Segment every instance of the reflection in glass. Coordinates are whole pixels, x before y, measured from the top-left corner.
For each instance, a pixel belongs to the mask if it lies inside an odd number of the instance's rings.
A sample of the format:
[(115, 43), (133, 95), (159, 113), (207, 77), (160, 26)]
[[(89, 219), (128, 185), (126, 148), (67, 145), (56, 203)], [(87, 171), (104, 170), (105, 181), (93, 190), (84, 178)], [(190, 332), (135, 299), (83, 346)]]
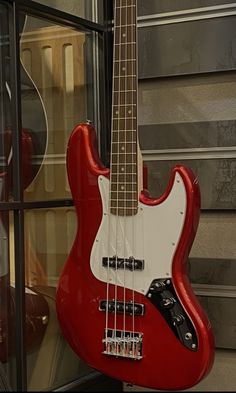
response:
[(9, 35), (6, 9), (0, 4), (0, 38), (1, 42), (0, 49), (0, 120), (1, 124), (0, 129), (0, 201), (7, 201), (9, 197), (7, 190), (10, 176), (9, 169), (12, 154), (11, 145), (10, 127), (11, 125), (10, 102), (10, 96), (9, 63), (9, 57), (10, 59), (9, 50)]
[(85, 53), (90, 35), (69, 28), (51, 24), (47, 21), (22, 15), (23, 25), (20, 43), (21, 53), (22, 115), (23, 130), (31, 140), (31, 148), (27, 149), (28, 157), (32, 153), (31, 164), (31, 181), (26, 184), (26, 190), (24, 196), (26, 201), (65, 198), (70, 198), (71, 194), (68, 185), (65, 164), (65, 158), (66, 148), (69, 136), (76, 124), (87, 120), (87, 87), (86, 83), (88, 70), (92, 65), (88, 60)]
[[(29, 300), (34, 301), (33, 309), (29, 308), (28, 317), (30, 319), (30, 312), (34, 311), (31, 317), (35, 327), (35, 335), (31, 335), (30, 340), (35, 340), (35, 345), (27, 350), (28, 389), (31, 391), (50, 389), (70, 382), (77, 379), (82, 376), (91, 372), (91, 369), (78, 358), (64, 339), (58, 322), (55, 305), (55, 301), (56, 289), (58, 277), (70, 251), (74, 239), (76, 228), (76, 215), (73, 207), (69, 208), (29, 210), (25, 214), (25, 277), (27, 289), (26, 292), (29, 291)], [(37, 317), (38, 324), (35, 323)]]
[[(13, 233), (9, 211), (0, 211), (0, 371), (1, 385), (4, 384), (6, 389), (13, 390), (16, 388), (15, 351), (16, 351), (15, 340), (15, 329), (16, 325), (15, 316), (15, 290), (12, 284), (11, 276), (13, 272), (13, 255), (14, 251), (12, 247), (13, 243)], [(12, 185), (11, 165), (12, 161), (11, 136), (11, 119), (10, 104), (11, 94), (10, 90), (9, 61), (9, 36), (8, 15), (7, 8), (0, 3), (0, 102), (0, 203), (8, 201), (11, 193)]]
[[(93, 12), (95, 5), (96, 7), (97, 0), (72, 0), (68, 1), (62, 0), (33, 0), (40, 3), (70, 14), (73, 15), (87, 19), (94, 20), (95, 22), (96, 18), (96, 14), (97, 13)], [(98, 3), (102, 1), (98, 0)]]

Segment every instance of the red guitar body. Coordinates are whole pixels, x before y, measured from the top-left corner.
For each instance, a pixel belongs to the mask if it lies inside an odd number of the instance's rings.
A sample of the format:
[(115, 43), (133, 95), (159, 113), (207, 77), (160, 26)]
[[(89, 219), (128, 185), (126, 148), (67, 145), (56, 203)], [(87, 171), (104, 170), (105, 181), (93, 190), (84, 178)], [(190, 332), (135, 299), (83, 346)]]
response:
[[(104, 346), (105, 312), (101, 310), (101, 301), (107, 298), (107, 285), (103, 279), (99, 280), (91, 267), (92, 252), (104, 214), (100, 188), (98, 183), (101, 178), (109, 179), (109, 170), (102, 165), (98, 156), (95, 130), (91, 125), (83, 124), (76, 127), (70, 137), (67, 153), (67, 169), (78, 221), (78, 231), (72, 248), (59, 280), (56, 301), (58, 316), (64, 335), (75, 352), (92, 367), (110, 376), (120, 380), (155, 389), (175, 390), (188, 388), (199, 382), (210, 370), (213, 362), (214, 354), (214, 342), (210, 324), (205, 314), (199, 304), (190, 285), (187, 273), (187, 258), (198, 226), (200, 206), (200, 195), (197, 181), (190, 170), (182, 166), (176, 166), (173, 170), (166, 192), (159, 199), (150, 199), (147, 192), (142, 192), (140, 196), (141, 206), (151, 212), (165, 205), (171, 193), (177, 175), (183, 184), (186, 197), (184, 220), (181, 227), (181, 231), (171, 262), (171, 271), (172, 291), (181, 307), (182, 312), (189, 321), (196, 344), (192, 344), (192, 348), (187, 347), (175, 334), (168, 319), (168, 312), (163, 314), (151, 300), (150, 291), (142, 294), (140, 290), (135, 291), (135, 302), (142, 304), (145, 310), (143, 315), (135, 316), (135, 330), (142, 333), (142, 356), (137, 360), (119, 356), (109, 356), (104, 353)], [(121, 301), (124, 295), (124, 287), (110, 284), (109, 288), (111, 300), (116, 294)], [(126, 330), (133, 331), (133, 318), (130, 314), (125, 316)], [(123, 314), (117, 314), (116, 329), (123, 329)], [(125, 291), (125, 299), (133, 299), (133, 293), (128, 287)], [(158, 244), (158, 229), (147, 236), (153, 236)], [(108, 324), (112, 325), (115, 313), (109, 313)], [(156, 249), (156, 264), (158, 265), (158, 249)], [(145, 277), (145, 267), (143, 271), (138, 273)], [(168, 221), (167, 226), (171, 227), (173, 223)], [(97, 265), (101, 264), (101, 260), (96, 260)], [(145, 266), (149, 265), (145, 258)]]

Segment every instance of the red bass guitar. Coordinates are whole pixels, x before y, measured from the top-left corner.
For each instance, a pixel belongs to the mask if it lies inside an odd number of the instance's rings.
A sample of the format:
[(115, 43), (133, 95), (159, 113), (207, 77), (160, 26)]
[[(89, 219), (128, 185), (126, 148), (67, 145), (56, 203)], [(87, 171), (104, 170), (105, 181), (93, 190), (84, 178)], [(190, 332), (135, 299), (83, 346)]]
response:
[(147, 191), (142, 190), (142, 168), (138, 146), (137, 129), (137, 84), (136, 39), (137, 33), (136, 0), (116, 0), (115, 5), (112, 130), (110, 169), (105, 168), (98, 158), (95, 129), (90, 124), (81, 124), (74, 129), (69, 140), (67, 154), (67, 166), (69, 181), (78, 219), (78, 231), (70, 254), (59, 279), (56, 301), (58, 316), (64, 334), (74, 351), (91, 366), (114, 378), (148, 388), (171, 390), (184, 389), (195, 385), (210, 371), (214, 356), (214, 342), (210, 323), (193, 292), (187, 273), (187, 259), (198, 227), (200, 208), (200, 196), (198, 182), (191, 170), (179, 164), (173, 170), (166, 192), (158, 199), (150, 198)]

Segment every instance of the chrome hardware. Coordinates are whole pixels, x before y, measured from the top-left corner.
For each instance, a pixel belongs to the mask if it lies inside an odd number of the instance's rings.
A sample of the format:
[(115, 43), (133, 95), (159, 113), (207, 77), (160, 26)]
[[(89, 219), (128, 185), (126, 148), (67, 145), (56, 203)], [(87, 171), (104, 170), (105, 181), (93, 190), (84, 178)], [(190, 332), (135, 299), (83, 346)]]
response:
[(134, 360), (138, 360), (142, 359), (142, 338), (143, 334), (138, 332), (126, 331), (117, 330), (113, 329), (105, 329), (105, 337), (102, 341), (104, 345), (104, 349), (103, 354), (117, 357), (128, 358)]
[(188, 331), (185, 335), (185, 339), (187, 340), (191, 340), (192, 338), (192, 334), (189, 332)]

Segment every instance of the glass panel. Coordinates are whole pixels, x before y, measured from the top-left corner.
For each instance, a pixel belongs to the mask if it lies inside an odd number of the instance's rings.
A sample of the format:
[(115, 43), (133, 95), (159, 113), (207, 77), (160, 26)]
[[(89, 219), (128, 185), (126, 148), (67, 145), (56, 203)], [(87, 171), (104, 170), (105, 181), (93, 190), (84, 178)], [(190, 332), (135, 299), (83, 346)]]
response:
[(6, 390), (16, 390), (16, 370), (15, 366), (16, 336), (15, 301), (15, 288), (14, 265), (14, 236), (13, 215), (7, 211), (0, 211), (0, 374), (1, 388), (6, 384)]
[(234, 3), (234, 0), (227, 0), (227, 2), (223, 2), (222, 0), (157, 0), (147, 0), (149, 1), (138, 0), (138, 13), (141, 17), (141, 15), (147, 15), (165, 12), (171, 12), (189, 9), (211, 6), (215, 6), (220, 5), (227, 3)]
[(93, 81), (92, 69), (93, 65), (91, 45), (93, 41), (91, 34), (87, 34), (65, 27), (54, 25), (46, 21), (22, 15), (22, 32), (20, 44), (21, 54), (22, 113), (23, 133), (23, 158), (24, 170), (23, 177), (25, 190), (24, 197), (26, 201), (30, 201), (47, 199), (70, 198), (71, 196), (67, 180), (65, 161), (66, 148), (69, 136), (76, 124), (83, 122), (88, 118), (94, 122), (93, 115), (93, 103), (91, 99), (87, 109), (88, 89), (93, 88), (91, 98), (96, 94), (94, 86), (88, 85), (87, 81)]
[(59, 208), (57, 209), (49, 209), (31, 210), (25, 212), (25, 259), (26, 283), (27, 287), (26, 292), (26, 306), (27, 318), (26, 322), (27, 336), (26, 340), (28, 344), (27, 353), (28, 387), (29, 391), (39, 391), (50, 390), (77, 379), (86, 374), (90, 373), (92, 370), (78, 358), (63, 338), (57, 317), (55, 305), (55, 300), (57, 281), (62, 268), (65, 263), (74, 239), (76, 228), (76, 216), (74, 208)]
[[(15, 347), (15, 328), (16, 324), (15, 317), (15, 303), (14, 280), (14, 248), (12, 217), (9, 212), (0, 210), (0, 384), (0, 390), (3, 390), (3, 385), (7, 391), (16, 390)], [(1, 43), (0, 48), (0, 123), (1, 121), (0, 130), (0, 202), (8, 201), (11, 190), (11, 184), (12, 180), (11, 175), (11, 134), (10, 127), (11, 123), (10, 102), (9, 57), (9, 40), (8, 17), (8, 9), (0, 3), (0, 39)]]
[(234, 288), (234, 298), (226, 298), (221, 296), (221, 292), (219, 289), (218, 292), (219, 296), (199, 296), (199, 300), (202, 305), (207, 313), (212, 324), (215, 340), (215, 344), (217, 348), (221, 348), (236, 349), (235, 326), (236, 322), (235, 309), (235, 301), (236, 291)]
[[(178, 78), (174, 79), (162, 80), (156, 79), (148, 81), (139, 81), (139, 124), (174, 124), (174, 125), (185, 122), (190, 123), (209, 121), (222, 121), (235, 120), (236, 96), (236, 73), (212, 75)], [(212, 138), (214, 138), (213, 131)]]
[(9, 61), (10, 55), (8, 22), (7, 9), (0, 4), (0, 38), (1, 42), (0, 49), (0, 123), (1, 121), (0, 130), (0, 202), (9, 200), (9, 193), (11, 190), (10, 184), (12, 183), (11, 174), (11, 159), (12, 155), (11, 142), (11, 124), (10, 101), (11, 94), (10, 91), (10, 66)]
[(187, 21), (183, 23), (170, 24), (148, 27), (143, 27), (139, 29), (139, 78), (150, 78), (162, 76), (189, 74), (204, 72), (209, 72), (236, 69), (235, 50), (235, 26), (236, 16), (192, 21)]
[[(154, 195), (161, 190), (164, 191), (173, 162), (183, 163), (191, 167), (198, 177), (201, 188), (202, 200), (202, 209), (212, 208), (229, 209), (236, 207), (235, 160), (236, 142), (235, 135), (236, 75), (231, 73), (230, 75), (188, 77), (171, 80), (164, 80), (140, 81), (139, 86), (139, 125), (139, 142), (149, 169), (149, 182), (150, 190)], [(161, 150), (167, 150), (164, 160)], [(186, 161), (188, 157), (192, 159)]]
[(162, 194), (166, 189), (171, 170), (175, 164), (181, 164), (192, 169), (194, 173), (197, 177), (199, 182), (201, 193), (201, 205), (202, 209), (235, 209), (236, 201), (235, 165), (235, 160), (226, 159), (182, 160), (180, 155), (178, 161), (155, 161), (157, 160), (150, 161), (146, 160), (145, 164), (148, 170), (148, 188), (152, 197), (156, 197)]
[(97, 21), (97, 16), (96, 9), (97, 3), (101, 3), (101, 0), (69, 0), (71, 1), (65, 0), (33, 0), (38, 2), (47, 6), (60, 10), (76, 16), (95, 21)]
[(172, 149), (196, 149), (216, 147), (220, 148), (235, 147), (236, 145), (236, 120), (223, 120), (221, 121), (212, 121), (186, 122), (154, 124), (139, 126), (139, 142), (143, 150), (153, 150)]

